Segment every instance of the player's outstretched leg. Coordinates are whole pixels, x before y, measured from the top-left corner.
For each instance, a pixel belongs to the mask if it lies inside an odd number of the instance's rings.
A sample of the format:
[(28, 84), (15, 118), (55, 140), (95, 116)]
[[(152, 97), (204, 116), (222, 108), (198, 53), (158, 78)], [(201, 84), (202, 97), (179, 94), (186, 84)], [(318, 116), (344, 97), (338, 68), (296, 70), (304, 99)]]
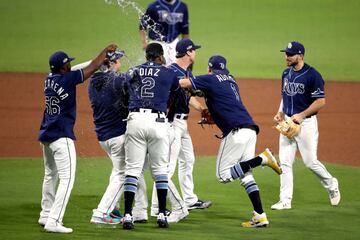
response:
[(263, 159), (262, 164), (263, 166), (267, 166), (273, 169), (276, 173), (280, 175), (282, 172), (282, 171), (281, 167), (280, 167), (278, 162), (271, 152), (267, 147), (259, 156)]

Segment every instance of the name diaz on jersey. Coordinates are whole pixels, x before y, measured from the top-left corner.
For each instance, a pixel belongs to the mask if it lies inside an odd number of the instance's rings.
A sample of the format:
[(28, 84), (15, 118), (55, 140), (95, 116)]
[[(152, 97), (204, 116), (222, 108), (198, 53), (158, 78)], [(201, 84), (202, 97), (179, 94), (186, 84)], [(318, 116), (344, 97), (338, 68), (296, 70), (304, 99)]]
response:
[(56, 92), (58, 96), (59, 96), (61, 100), (63, 100), (69, 96), (69, 94), (65, 92), (64, 93), (64, 88), (62, 87), (52, 79), (49, 79), (49, 78), (45, 80), (44, 85), (44, 91), (48, 90), (46, 89), (51, 89), (55, 92)]
[(141, 68), (141, 66), (138, 70), (139, 75), (142, 76), (158, 76), (158, 74), (160, 71), (160, 69), (156, 68), (155, 69), (151, 68)]

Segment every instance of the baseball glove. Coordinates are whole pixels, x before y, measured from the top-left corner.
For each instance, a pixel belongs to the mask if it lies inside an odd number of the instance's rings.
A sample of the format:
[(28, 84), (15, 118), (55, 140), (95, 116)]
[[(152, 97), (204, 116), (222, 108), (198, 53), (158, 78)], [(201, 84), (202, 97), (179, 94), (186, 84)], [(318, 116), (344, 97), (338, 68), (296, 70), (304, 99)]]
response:
[(204, 124), (206, 124), (210, 125), (215, 124), (215, 123), (208, 109), (203, 109), (201, 113), (201, 118), (198, 122), (199, 125), (200, 123), (203, 127)]
[(290, 139), (292, 139), (299, 134), (301, 128), (300, 124), (295, 123), (291, 118), (286, 119), (288, 120), (284, 120), (278, 123), (275, 127), (279, 132)]

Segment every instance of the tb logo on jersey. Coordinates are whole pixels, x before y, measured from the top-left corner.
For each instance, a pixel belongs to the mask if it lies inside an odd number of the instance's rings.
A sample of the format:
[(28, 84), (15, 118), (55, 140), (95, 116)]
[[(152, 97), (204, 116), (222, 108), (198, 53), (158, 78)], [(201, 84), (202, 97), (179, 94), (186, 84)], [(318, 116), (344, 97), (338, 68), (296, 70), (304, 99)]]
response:
[(295, 96), (297, 94), (304, 94), (305, 90), (305, 85), (302, 83), (288, 82), (290, 81), (286, 78), (284, 78), (283, 88), (283, 92), (284, 92), (289, 96)]

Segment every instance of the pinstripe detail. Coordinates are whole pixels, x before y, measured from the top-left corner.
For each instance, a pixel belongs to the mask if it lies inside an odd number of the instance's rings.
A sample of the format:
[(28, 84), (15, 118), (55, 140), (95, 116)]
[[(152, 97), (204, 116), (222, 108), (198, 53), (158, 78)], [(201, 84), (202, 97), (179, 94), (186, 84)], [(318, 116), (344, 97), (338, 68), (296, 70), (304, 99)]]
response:
[[(58, 223), (61, 215), (61, 213), (62, 211), (66, 209), (64, 209), (65, 201), (66, 197), (69, 191), (69, 187), (71, 182), (71, 177), (72, 161), (69, 147), (68, 138), (65, 138), (67, 146), (68, 153), (70, 162), (70, 174), (67, 187), (64, 197), (63, 201), (59, 214), (58, 218), (56, 220)], [(71, 193), (70, 191), (69, 195)]]
[(222, 147), (221, 152), (219, 160), (217, 164), (217, 169), (218, 173), (217, 174), (221, 180), (222, 181), (227, 181), (221, 177), (220, 171), (220, 167), (222, 159), (222, 158), (224, 151), (227, 139), (228, 138), (225, 138), (223, 148)]
[(116, 197), (119, 193), (121, 189), (124, 185), (124, 183), (122, 184), (121, 185), (119, 189), (111, 202), (111, 203), (107, 210), (107, 214), (110, 210), (113, 210), (109, 208), (113, 205), (113, 204), (116, 199)]
[(181, 203), (181, 198), (179, 199), (174, 196), (176, 196), (172, 190), (170, 189), (172, 188), (168, 188), (168, 192), (169, 190), (174, 197), (177, 202), (180, 206), (181, 211), (184, 213), (184, 207)]
[[(293, 97), (295, 96), (291, 96), (291, 115), (295, 114), (294, 113), (294, 109), (293, 111), (294, 106)], [(310, 68), (303, 73), (297, 76), (293, 79), (293, 83), (294, 83), (296, 79), (302, 76), (308, 72), (312, 67), (308, 67)], [(291, 70), (295, 71), (291, 68), (289, 72), (290, 80), (291, 78)]]
[(155, 176), (156, 189), (162, 189), (167, 190), (168, 188), (168, 176), (166, 175), (159, 175)]

